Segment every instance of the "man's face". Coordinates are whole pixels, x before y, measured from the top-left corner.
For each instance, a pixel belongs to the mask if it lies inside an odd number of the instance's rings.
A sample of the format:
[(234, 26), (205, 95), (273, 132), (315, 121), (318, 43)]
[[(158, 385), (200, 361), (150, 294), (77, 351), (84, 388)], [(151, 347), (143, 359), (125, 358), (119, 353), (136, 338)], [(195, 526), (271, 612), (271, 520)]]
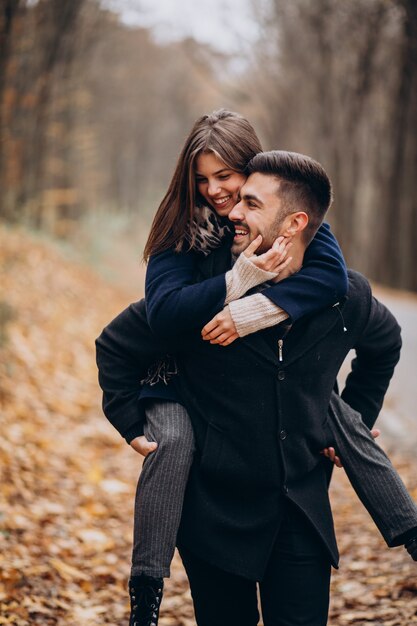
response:
[(258, 173), (250, 175), (240, 191), (240, 200), (229, 213), (229, 219), (234, 223), (235, 233), (231, 252), (236, 255), (240, 254), (258, 235), (262, 235), (262, 243), (258, 249), (257, 254), (267, 251), (279, 235), (285, 217), (279, 196), (279, 181), (272, 176)]

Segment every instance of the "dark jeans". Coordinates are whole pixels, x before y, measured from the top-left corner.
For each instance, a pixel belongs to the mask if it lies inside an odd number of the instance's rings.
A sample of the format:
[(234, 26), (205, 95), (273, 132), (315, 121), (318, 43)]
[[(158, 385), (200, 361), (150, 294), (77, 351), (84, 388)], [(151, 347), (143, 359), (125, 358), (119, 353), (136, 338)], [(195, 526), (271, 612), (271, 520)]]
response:
[[(268, 563), (265, 575), (259, 586), (264, 626), (325, 626), (327, 622), (329, 599), (330, 573), (330, 559), (318, 535), (307, 519), (289, 502)], [(256, 583), (242, 577), (225, 572), (207, 563), (182, 548), (181, 555), (189, 579), (198, 626), (256, 626), (259, 620)]]

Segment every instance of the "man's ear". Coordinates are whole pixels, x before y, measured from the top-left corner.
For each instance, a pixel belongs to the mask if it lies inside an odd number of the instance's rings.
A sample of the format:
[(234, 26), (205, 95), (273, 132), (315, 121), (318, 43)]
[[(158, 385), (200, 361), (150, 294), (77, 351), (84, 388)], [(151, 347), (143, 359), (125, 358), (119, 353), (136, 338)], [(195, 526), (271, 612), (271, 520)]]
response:
[(306, 227), (308, 223), (309, 219), (307, 213), (301, 211), (288, 215), (285, 219), (282, 232), (281, 233), (283, 236), (292, 237), (297, 234), (302, 232)]

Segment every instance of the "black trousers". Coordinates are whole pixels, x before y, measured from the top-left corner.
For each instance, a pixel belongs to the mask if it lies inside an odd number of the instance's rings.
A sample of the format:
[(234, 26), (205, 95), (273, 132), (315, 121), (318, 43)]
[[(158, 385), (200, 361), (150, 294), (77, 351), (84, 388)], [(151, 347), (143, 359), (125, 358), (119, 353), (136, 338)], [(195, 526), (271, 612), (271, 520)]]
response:
[[(263, 578), (259, 584), (263, 621), (265, 626), (325, 626), (327, 622), (329, 601), (330, 571), (331, 567), (329, 557), (318, 535), (306, 517), (289, 502)], [(198, 626), (257, 626), (259, 619), (257, 592), (257, 584), (253, 581), (228, 573), (209, 564), (182, 548), (180, 552), (189, 579)]]

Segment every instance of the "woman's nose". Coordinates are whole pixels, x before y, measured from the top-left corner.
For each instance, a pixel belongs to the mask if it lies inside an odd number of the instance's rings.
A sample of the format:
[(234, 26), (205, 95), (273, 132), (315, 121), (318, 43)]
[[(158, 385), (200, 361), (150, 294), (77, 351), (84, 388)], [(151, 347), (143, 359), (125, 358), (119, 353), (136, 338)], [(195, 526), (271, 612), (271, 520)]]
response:
[(209, 181), (208, 184), (208, 193), (210, 196), (214, 196), (215, 195), (219, 192), (220, 188), (219, 182), (217, 181)]

